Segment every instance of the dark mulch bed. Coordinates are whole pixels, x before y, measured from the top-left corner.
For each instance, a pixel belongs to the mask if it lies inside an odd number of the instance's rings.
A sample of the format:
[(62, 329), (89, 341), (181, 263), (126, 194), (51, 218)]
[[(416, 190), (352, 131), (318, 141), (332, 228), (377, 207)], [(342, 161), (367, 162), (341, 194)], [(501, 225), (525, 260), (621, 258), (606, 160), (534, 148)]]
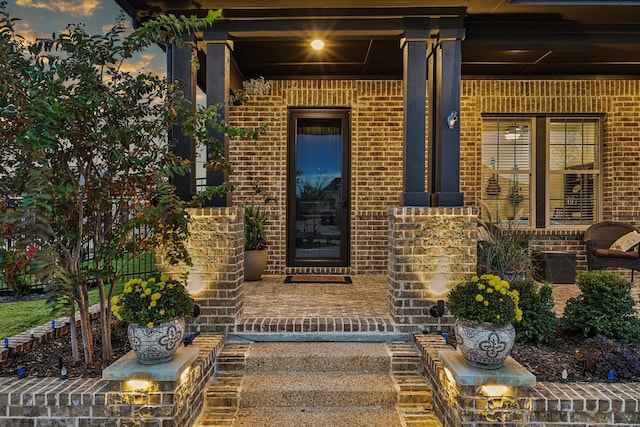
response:
[(562, 370), (567, 369), (567, 382), (607, 382), (609, 372), (613, 369), (615, 373), (614, 382), (640, 382), (640, 343), (625, 345), (612, 342), (603, 337), (586, 339), (580, 334), (559, 328), (555, 334), (541, 347), (529, 345), (515, 344), (511, 356), (531, 372), (536, 375), (537, 381), (549, 381), (556, 382), (562, 380)]
[(101, 356), (101, 335), (99, 322), (95, 319), (92, 323), (92, 331), (94, 355), (94, 363), (90, 365), (84, 364), (84, 355), (82, 349), (82, 342), (78, 331), (78, 341), (80, 361), (74, 363), (71, 353), (71, 343), (70, 334), (57, 337), (23, 354), (13, 354), (5, 361), (0, 364), (0, 375), (4, 376), (11, 375), (17, 375), (18, 368), (22, 368), (26, 376), (41, 377), (60, 377), (60, 366), (66, 366), (69, 378), (101, 378), (102, 370), (111, 363), (124, 355), (131, 350), (127, 340), (126, 325), (120, 322), (115, 323), (112, 327), (113, 360), (104, 362)]

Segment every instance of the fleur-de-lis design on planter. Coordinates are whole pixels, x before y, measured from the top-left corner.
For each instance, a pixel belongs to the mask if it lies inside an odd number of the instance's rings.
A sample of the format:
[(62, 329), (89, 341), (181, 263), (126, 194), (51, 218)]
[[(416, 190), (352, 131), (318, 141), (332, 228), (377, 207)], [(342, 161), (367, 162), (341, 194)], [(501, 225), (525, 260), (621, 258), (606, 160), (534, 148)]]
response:
[(488, 337), (486, 341), (480, 342), (479, 347), (482, 350), (486, 352), (488, 356), (493, 358), (497, 356), (497, 355), (505, 350), (506, 346), (504, 342), (500, 341), (499, 337), (495, 333), (491, 333)]
[(179, 345), (182, 338), (182, 335), (176, 326), (170, 326), (165, 335), (159, 338), (158, 343), (162, 346), (168, 349), (174, 349), (178, 345)]

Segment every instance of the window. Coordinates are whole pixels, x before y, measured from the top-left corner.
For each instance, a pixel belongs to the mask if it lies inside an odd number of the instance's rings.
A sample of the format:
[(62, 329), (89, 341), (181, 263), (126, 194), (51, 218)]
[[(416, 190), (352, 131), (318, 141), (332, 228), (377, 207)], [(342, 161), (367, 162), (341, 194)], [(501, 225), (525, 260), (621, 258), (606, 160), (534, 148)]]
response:
[(520, 225), (535, 227), (586, 226), (597, 222), (598, 208), (600, 133), (600, 119), (596, 117), (554, 117), (506, 118), (484, 118), (483, 123), (482, 163), (483, 200), (489, 207), (493, 221), (512, 221), (516, 219)]
[(599, 121), (595, 119), (572, 119), (552, 118), (549, 124), (549, 175), (548, 198), (550, 225), (592, 225), (597, 215), (597, 188), (599, 165), (598, 159), (599, 145)]
[(482, 199), (488, 206), (494, 222), (512, 221), (517, 220), (519, 224), (528, 225), (531, 213), (532, 175), (532, 147), (532, 119), (485, 119), (483, 129), (482, 166), (482, 181), (484, 188)]

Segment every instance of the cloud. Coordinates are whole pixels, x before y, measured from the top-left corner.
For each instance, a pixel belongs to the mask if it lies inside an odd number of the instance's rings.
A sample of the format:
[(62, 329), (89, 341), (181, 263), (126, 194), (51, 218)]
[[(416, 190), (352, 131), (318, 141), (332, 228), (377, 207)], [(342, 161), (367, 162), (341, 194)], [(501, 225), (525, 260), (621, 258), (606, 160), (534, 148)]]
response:
[(95, 11), (102, 8), (100, 0), (53, 0), (49, 1), (41, 0), (16, 0), (16, 5), (23, 7), (41, 9), (52, 10), (70, 14), (74, 16), (92, 17)]
[(15, 23), (16, 34), (18, 34), (24, 38), (26, 43), (31, 43), (35, 42), (37, 38), (52, 38), (52, 33), (46, 34), (41, 32), (31, 27), (31, 25), (26, 21), (20, 20)]
[(130, 73), (143, 72), (153, 74), (163, 77), (166, 76), (166, 69), (161, 59), (157, 58), (155, 53), (142, 53), (136, 58), (124, 62), (121, 68), (121, 71), (132, 72)]

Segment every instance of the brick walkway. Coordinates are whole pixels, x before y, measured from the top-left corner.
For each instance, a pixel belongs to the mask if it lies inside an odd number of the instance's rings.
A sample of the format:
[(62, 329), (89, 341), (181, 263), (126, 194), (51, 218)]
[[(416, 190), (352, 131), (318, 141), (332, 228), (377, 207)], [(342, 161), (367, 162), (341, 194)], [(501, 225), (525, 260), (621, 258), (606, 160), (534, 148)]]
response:
[[(293, 323), (311, 319), (321, 318), (326, 320), (323, 332), (343, 331), (344, 324), (351, 325), (352, 331), (375, 331), (392, 327), (392, 321), (388, 313), (387, 275), (352, 275), (353, 284), (298, 284), (284, 283), (284, 276), (264, 276), (262, 281), (246, 282), (244, 312), (240, 322), (240, 331), (271, 332), (292, 331)], [(561, 284), (554, 287), (555, 312), (560, 316), (568, 298), (579, 295), (580, 291), (575, 285)], [(636, 301), (640, 300), (640, 286), (636, 285), (632, 290), (632, 295)], [(337, 319), (339, 324), (330, 324)], [(640, 304), (636, 306), (640, 312)]]
[(385, 275), (371, 276), (352, 276), (353, 284), (316, 284), (284, 283), (284, 276), (264, 276), (262, 281), (245, 283), (244, 312), (237, 325), (237, 332), (393, 332), (393, 322), (387, 308), (387, 280)]

